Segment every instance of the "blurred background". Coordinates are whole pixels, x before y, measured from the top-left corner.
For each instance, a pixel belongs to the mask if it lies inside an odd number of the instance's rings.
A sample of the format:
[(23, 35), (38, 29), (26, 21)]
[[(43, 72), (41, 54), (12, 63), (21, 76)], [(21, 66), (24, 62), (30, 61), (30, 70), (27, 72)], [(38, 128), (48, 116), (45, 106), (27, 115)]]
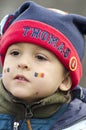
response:
[[(52, 8), (56, 8), (70, 13), (75, 13), (86, 16), (86, 0), (31, 0), (33, 1), (46, 7)], [(13, 13), (15, 10), (16, 9), (24, 2), (27, 1), (25, 0), (0, 0), (0, 22), (1, 20), (6, 14)], [(80, 85), (83, 85), (81, 86), (86, 87), (86, 51), (85, 54), (83, 61), (83, 76), (81, 80)], [(1, 65), (0, 67), (0, 73), (2, 70)], [(26, 0), (28, 1), (30, 1), (30, 0)]]

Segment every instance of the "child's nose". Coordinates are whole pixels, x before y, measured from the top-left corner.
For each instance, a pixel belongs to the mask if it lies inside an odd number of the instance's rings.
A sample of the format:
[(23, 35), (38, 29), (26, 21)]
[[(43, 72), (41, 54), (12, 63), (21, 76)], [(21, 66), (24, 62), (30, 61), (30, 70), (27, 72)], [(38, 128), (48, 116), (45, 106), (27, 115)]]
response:
[(21, 69), (30, 70), (30, 66), (25, 64), (18, 64), (18, 68)]

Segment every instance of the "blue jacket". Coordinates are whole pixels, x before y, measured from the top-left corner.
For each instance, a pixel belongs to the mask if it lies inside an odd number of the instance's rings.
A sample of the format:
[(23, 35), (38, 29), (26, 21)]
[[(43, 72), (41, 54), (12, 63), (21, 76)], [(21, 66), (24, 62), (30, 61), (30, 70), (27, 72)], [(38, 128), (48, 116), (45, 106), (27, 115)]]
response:
[[(78, 86), (77, 89), (75, 89), (72, 93), (74, 97), (72, 98), (74, 98), (70, 104), (68, 105), (63, 105), (61, 109), (56, 114), (49, 118), (45, 119), (35, 119), (31, 118), (30, 120), (32, 128), (32, 130), (86, 130), (86, 104), (84, 103), (86, 100), (86, 90), (81, 88), (81, 87)], [(26, 119), (22, 120), (21, 119), (18, 123), (15, 119), (14, 116), (13, 116), (9, 114), (0, 114), (0, 130), (29, 130), (26, 122)], [(76, 99), (75, 97), (76, 94)]]
[[(32, 128), (32, 130), (66, 130), (72, 126), (75, 126), (73, 125), (77, 126), (75, 130), (81, 130), (82, 129), (76, 129), (78, 128), (77, 124), (81, 124), (82, 123), (82, 125), (85, 125), (84, 127), (86, 128), (86, 104), (81, 101), (77, 99), (75, 99), (75, 100), (71, 102), (67, 109), (59, 119), (58, 118), (58, 114), (56, 114), (52, 117), (47, 119), (30, 119)], [(16, 122), (14, 117), (8, 114), (0, 114), (0, 130), (28, 130), (28, 126), (27, 125), (26, 120), (22, 120), (18, 122)], [(76, 104), (78, 104), (77, 107), (76, 109)], [(71, 128), (70, 130), (74, 130), (74, 129)], [(81, 127), (82, 128), (84, 126), (81, 126)], [(80, 121), (83, 121), (83, 124), (82, 122)], [(80, 126), (78, 127), (80, 128)]]

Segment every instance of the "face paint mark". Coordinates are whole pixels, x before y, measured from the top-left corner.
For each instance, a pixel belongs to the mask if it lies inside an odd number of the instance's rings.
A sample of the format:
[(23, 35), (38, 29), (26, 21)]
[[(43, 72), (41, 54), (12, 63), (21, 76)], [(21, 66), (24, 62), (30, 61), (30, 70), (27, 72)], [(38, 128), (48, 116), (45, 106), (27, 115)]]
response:
[(10, 72), (10, 68), (7, 68), (7, 72)]
[(34, 75), (36, 77), (43, 78), (44, 77), (44, 73), (39, 73), (35, 72)]
[(4, 73), (9, 72), (10, 72), (10, 68), (6, 68), (8, 69), (4, 69)]

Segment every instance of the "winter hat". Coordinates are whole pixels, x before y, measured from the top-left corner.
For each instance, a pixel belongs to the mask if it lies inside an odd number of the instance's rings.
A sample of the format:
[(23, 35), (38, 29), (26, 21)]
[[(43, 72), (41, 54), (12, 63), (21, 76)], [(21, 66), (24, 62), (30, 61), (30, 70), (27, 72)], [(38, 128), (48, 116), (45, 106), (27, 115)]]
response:
[(29, 42), (27, 43), (38, 45), (50, 51), (57, 56), (57, 57), (61, 62), (67, 69), (70, 73), (72, 81), (72, 89), (79, 83), (82, 75), (82, 68), (81, 61), (83, 57), (85, 48), (84, 34), (86, 34), (86, 17), (78, 15), (72, 14), (64, 14), (50, 10), (35, 3), (30, 1), (24, 3), (21, 6), (14, 14), (6, 16), (6, 18), (0, 23), (2, 23), (1, 30), (2, 37), (0, 43), (0, 52), (2, 65), (4, 64), (4, 60), (6, 52), (9, 46), (15, 43), (24, 42)]

